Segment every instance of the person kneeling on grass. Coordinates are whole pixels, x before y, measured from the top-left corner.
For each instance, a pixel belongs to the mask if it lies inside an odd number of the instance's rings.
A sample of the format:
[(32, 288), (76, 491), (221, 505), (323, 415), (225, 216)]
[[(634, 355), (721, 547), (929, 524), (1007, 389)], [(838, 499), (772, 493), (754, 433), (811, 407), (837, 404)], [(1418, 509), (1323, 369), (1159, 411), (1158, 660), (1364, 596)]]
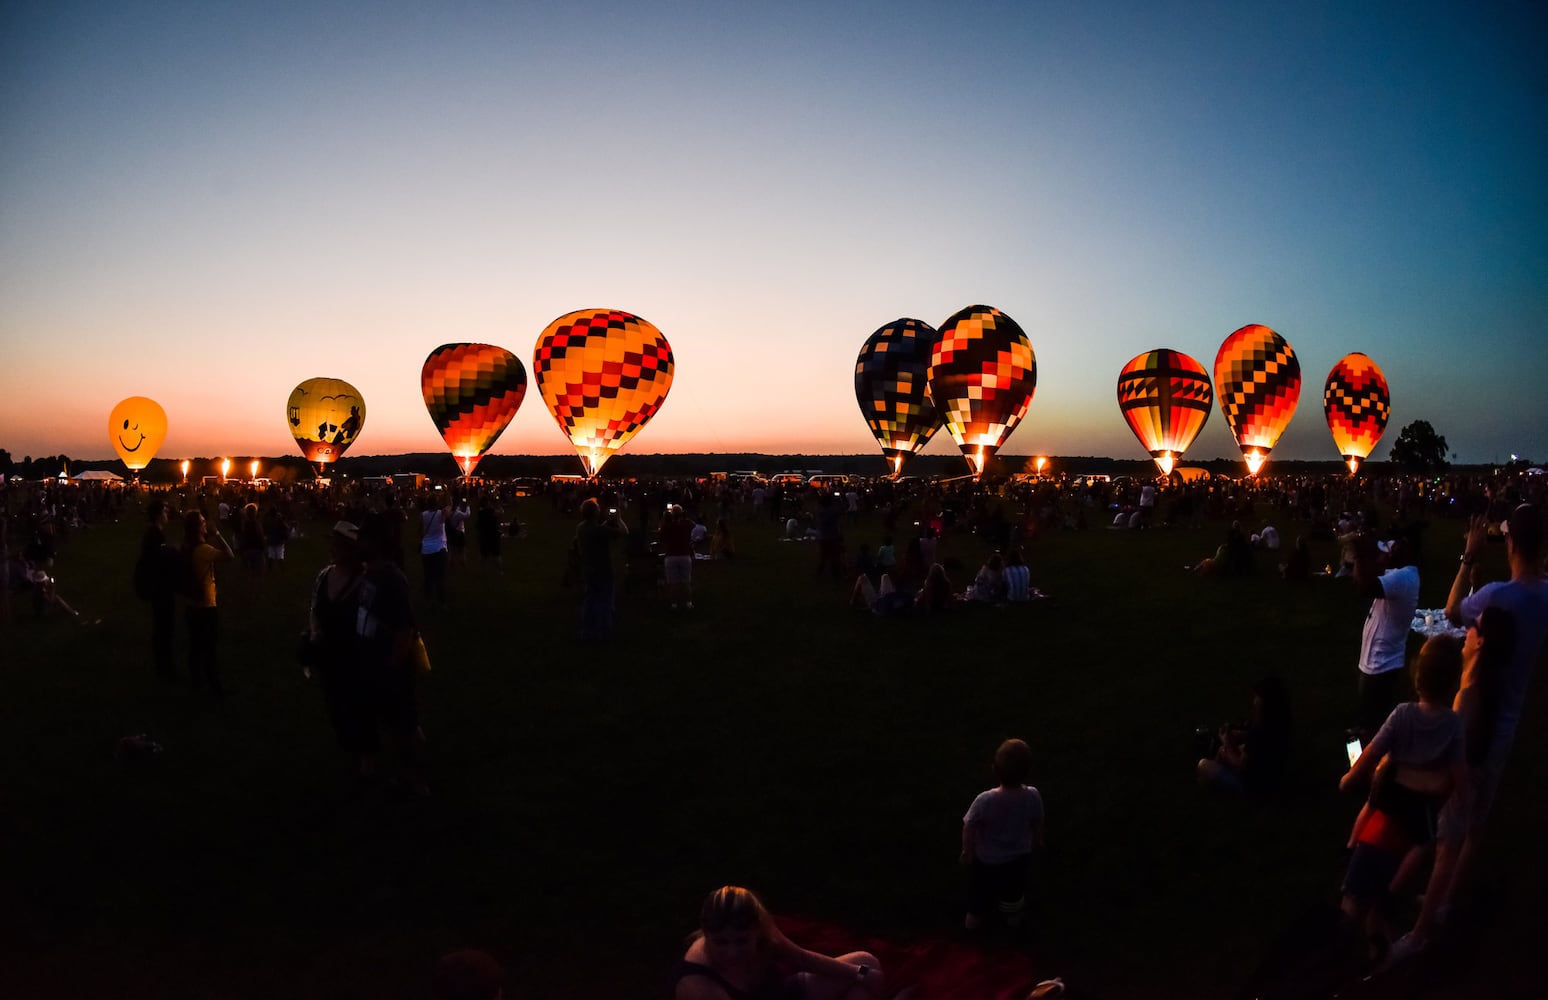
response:
[(759, 898), (748, 889), (726, 885), (712, 892), (702, 905), (699, 930), (690, 937), (689, 946), (674, 968), (674, 1000), (781, 1000), (795, 996), (807, 1000), (873, 1000), (884, 996), (884, 978), (877, 958), (866, 952), (853, 952), (833, 958), (797, 946), (780, 931)]
[(977, 795), (963, 819), (961, 861), (968, 869), (968, 907), (963, 926), (970, 931), (977, 930), (991, 910), (998, 912), (1011, 927), (1021, 924), (1033, 848), (1043, 846), (1044, 806), (1038, 789), (1025, 783), (1030, 776), (1032, 760), (1030, 748), (1020, 739), (1008, 739), (999, 746), (993, 759), (993, 773), (999, 785)]

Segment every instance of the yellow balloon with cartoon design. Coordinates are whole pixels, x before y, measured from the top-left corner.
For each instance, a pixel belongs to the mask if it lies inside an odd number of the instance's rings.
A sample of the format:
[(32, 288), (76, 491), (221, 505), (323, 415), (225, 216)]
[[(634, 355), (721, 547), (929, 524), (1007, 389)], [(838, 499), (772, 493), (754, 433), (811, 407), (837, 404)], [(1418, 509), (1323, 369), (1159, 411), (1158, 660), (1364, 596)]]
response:
[(139, 395), (123, 399), (112, 408), (108, 420), (108, 432), (115, 450), (128, 469), (137, 472), (145, 468), (163, 443), (167, 432), (167, 417), (163, 408), (153, 400)]

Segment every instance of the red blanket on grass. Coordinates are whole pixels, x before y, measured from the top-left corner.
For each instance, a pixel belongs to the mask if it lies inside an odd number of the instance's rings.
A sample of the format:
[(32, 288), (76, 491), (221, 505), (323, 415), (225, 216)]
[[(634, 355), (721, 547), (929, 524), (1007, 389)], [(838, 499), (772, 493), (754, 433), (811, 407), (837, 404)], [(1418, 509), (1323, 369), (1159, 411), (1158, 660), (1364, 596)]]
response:
[(775, 922), (790, 939), (804, 948), (833, 956), (855, 951), (868, 951), (880, 960), (891, 993), (910, 987), (916, 988), (911, 1000), (1024, 1000), (1033, 987), (1046, 976), (1039, 973), (1029, 955), (1017, 950), (986, 950), (966, 942), (942, 939), (924, 939), (907, 944), (859, 934), (838, 927), (798, 918), (779, 916)]

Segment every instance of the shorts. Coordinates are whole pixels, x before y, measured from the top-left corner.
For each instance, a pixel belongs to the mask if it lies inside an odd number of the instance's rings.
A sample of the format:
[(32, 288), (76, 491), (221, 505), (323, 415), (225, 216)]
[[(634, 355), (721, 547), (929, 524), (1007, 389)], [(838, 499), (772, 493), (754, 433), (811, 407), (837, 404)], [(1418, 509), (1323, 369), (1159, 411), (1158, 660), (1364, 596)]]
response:
[(1342, 888), (1342, 893), (1363, 903), (1373, 903), (1384, 899), (1388, 896), (1390, 884), (1400, 865), (1404, 852), (1385, 849), (1370, 844), (1360, 843), (1353, 850)]
[(664, 574), (665, 582), (669, 585), (691, 583), (693, 556), (666, 556), (663, 561)]
[(1030, 865), (1030, 855), (1023, 855), (1007, 862), (993, 865), (975, 860), (968, 868), (968, 911), (979, 916), (998, 911), (1007, 912), (1019, 908), (1018, 904), (1025, 898)]

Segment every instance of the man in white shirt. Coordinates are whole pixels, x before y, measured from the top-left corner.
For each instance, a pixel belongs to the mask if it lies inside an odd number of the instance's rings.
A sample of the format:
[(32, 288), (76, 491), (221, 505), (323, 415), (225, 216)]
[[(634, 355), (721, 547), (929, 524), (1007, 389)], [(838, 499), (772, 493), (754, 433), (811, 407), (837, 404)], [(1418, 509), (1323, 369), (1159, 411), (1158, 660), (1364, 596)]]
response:
[(1360, 677), (1358, 726), (1363, 741), (1369, 741), (1398, 703), (1407, 700), (1410, 690), (1406, 669), (1406, 644), (1419, 597), (1419, 571), (1411, 560), (1408, 544), (1402, 538), (1378, 545), (1366, 534), (1357, 539), (1353, 577), (1357, 590), (1372, 601), (1363, 632), (1359, 663)]

